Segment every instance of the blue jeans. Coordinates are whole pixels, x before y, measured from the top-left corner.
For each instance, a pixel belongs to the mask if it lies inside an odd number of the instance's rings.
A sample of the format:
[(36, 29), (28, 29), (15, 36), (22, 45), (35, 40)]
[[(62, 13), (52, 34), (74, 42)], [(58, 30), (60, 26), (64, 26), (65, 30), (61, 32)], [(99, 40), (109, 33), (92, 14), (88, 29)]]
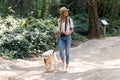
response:
[(64, 59), (64, 49), (65, 49), (66, 63), (67, 64), (69, 64), (70, 58), (69, 54), (70, 54), (71, 40), (71, 35), (69, 35), (65, 37), (59, 37), (59, 46), (60, 56), (63, 61)]

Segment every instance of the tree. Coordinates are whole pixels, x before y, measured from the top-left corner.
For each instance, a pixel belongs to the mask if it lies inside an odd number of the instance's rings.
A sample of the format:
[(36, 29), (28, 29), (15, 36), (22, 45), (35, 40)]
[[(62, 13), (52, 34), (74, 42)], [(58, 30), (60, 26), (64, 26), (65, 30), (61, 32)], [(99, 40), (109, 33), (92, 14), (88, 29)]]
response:
[(94, 0), (86, 0), (87, 6), (88, 6), (89, 20), (89, 27), (88, 31), (89, 31), (90, 38), (100, 38), (100, 25), (98, 13), (97, 8), (97, 2)]

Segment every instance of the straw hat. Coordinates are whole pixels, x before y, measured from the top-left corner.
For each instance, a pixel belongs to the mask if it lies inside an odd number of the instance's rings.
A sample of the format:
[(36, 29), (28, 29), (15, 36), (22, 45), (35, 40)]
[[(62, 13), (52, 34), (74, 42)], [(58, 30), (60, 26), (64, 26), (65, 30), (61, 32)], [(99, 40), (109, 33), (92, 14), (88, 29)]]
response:
[(70, 10), (65, 7), (61, 7), (59, 11), (60, 11), (60, 15), (61, 14), (65, 11), (69, 11)]

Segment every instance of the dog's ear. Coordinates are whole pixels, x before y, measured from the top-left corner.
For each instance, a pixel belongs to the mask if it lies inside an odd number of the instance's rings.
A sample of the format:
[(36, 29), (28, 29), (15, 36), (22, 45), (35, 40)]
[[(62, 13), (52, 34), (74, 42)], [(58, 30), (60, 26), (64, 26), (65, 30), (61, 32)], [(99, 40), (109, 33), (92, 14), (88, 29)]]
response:
[(46, 58), (46, 55), (43, 54), (42, 57), (43, 59)]
[(44, 54), (42, 54), (42, 58), (44, 58)]

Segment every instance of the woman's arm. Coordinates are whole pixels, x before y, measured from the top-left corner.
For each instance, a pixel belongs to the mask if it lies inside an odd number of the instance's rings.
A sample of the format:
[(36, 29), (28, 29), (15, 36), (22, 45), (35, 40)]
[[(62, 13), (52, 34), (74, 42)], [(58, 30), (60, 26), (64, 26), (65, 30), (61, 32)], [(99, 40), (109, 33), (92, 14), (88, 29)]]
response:
[(71, 27), (70, 32), (64, 32), (65, 35), (69, 35), (73, 33), (74, 32), (74, 28), (72, 28)]
[(56, 44), (58, 44), (58, 41), (60, 32), (58, 31), (56, 34)]

